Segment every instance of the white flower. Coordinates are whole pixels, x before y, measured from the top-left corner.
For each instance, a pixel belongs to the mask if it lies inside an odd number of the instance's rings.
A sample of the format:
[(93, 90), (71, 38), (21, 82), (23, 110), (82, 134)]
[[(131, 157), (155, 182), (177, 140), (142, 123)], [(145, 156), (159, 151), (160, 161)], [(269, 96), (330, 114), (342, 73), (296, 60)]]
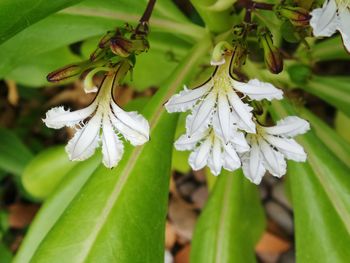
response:
[(263, 82), (256, 79), (251, 80), (247, 83), (240, 82), (232, 78), (229, 73), (229, 59), (222, 65), (218, 66), (212, 77), (204, 84), (194, 89), (190, 90), (186, 88), (178, 94), (174, 95), (165, 105), (168, 112), (183, 112), (192, 109), (192, 113), (187, 117), (186, 122), (187, 135), (191, 136), (196, 133), (201, 132), (207, 129), (209, 125), (213, 123), (213, 117), (217, 112), (218, 121), (213, 124), (214, 130), (221, 133), (225, 144), (229, 141), (233, 124), (241, 129), (251, 133), (255, 133), (255, 124), (253, 120), (251, 111), (254, 109), (244, 102), (237, 93), (241, 93), (243, 96), (247, 96), (251, 99), (256, 100), (263, 100), (282, 99), (282, 91), (274, 87), (272, 84)]
[(302, 162), (306, 161), (307, 156), (302, 147), (295, 140), (291, 138), (299, 134), (303, 134), (311, 128), (308, 122), (296, 116), (291, 116), (279, 121), (274, 127), (265, 127), (257, 124), (257, 134), (247, 134), (247, 140), (251, 147), (250, 151), (242, 155), (242, 164), (244, 175), (255, 184), (259, 184), (266, 171), (269, 171), (273, 176), (280, 177), (286, 173), (286, 163), (285, 158), (291, 160)]
[(236, 130), (231, 130), (232, 136), (232, 140), (225, 144), (221, 137), (216, 135), (214, 129), (209, 128), (204, 131), (196, 133), (192, 136), (185, 134), (181, 136), (175, 143), (175, 148), (180, 151), (191, 150), (192, 152), (189, 157), (189, 163), (193, 170), (199, 170), (208, 165), (213, 175), (218, 175), (221, 171), (222, 168), (231, 171), (233, 171), (241, 167), (241, 162), (237, 153), (237, 152), (242, 153), (248, 151), (249, 147), (244, 137), (243, 133), (239, 132)]
[(321, 8), (314, 9), (311, 13), (312, 17), (310, 21), (310, 24), (313, 29), (313, 34), (317, 37), (328, 37), (334, 34), (338, 30), (341, 34), (344, 44), (348, 52), (350, 52), (350, 0), (326, 0)]
[(102, 141), (102, 146), (103, 162), (106, 167), (111, 168), (117, 165), (123, 154), (123, 144), (116, 133), (123, 135), (132, 145), (140, 145), (149, 140), (149, 124), (143, 117), (135, 112), (124, 112), (114, 101), (112, 95), (112, 87), (114, 84), (116, 74), (108, 74), (105, 78), (95, 99), (89, 106), (83, 109), (74, 111), (66, 110), (62, 107), (57, 107), (50, 110), (46, 113), (46, 118), (43, 120), (48, 127), (58, 129), (65, 126), (70, 127), (78, 127), (75, 134), (66, 147), (66, 150), (71, 160), (83, 161), (91, 156)]

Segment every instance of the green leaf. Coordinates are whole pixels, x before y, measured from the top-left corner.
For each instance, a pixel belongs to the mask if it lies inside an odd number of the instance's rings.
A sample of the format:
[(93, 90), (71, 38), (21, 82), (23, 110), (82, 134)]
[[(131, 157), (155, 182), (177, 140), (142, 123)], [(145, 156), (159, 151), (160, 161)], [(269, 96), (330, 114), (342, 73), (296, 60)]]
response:
[(15, 81), (19, 84), (30, 87), (36, 87), (43, 86), (48, 84), (46, 77), (48, 73), (67, 64), (80, 61), (82, 59), (72, 53), (67, 47), (64, 47), (39, 55), (34, 58), (30, 58), (24, 62), (18, 67), (13, 70), (10, 74), (6, 76), (7, 79), (11, 79)]
[(283, 38), (283, 39), (290, 43), (297, 43), (300, 41), (300, 37), (298, 35), (295, 31), (295, 29), (293, 25), (292, 25), (290, 21), (284, 21), (281, 27), (281, 34)]
[(56, 188), (65, 176), (78, 162), (70, 162), (63, 146), (55, 146), (44, 151), (34, 157), (31, 161), (26, 167), (23, 173), (22, 178), (22, 183), (26, 191), (32, 196), (39, 199), (44, 199), (48, 197)]
[(257, 187), (246, 179), (243, 175), (242, 171), (239, 170), (233, 173), (224, 172), (219, 175), (209, 199), (200, 217), (196, 226), (192, 243), (191, 254), (191, 262), (195, 263), (208, 262), (206, 263), (227, 262), (243, 263), (250, 262), (256, 262), (254, 248), (256, 243), (259, 239), (265, 226), (265, 222), (264, 213), (261, 205)]
[(311, 54), (314, 61), (340, 60), (348, 60), (350, 59), (350, 55), (346, 52), (344, 47), (342, 43), (342, 40), (340, 36), (336, 36), (338, 37), (334, 37), (323, 40), (317, 43), (312, 47)]
[[(295, 215), (296, 240), (297, 250), (297, 262), (346, 262), (350, 256), (350, 252), (347, 248), (350, 241), (350, 202), (349, 197), (350, 191), (349, 168), (338, 159), (332, 153), (322, 142), (317, 136), (313, 130), (302, 136), (299, 136), (298, 140), (304, 147), (308, 155), (307, 163), (299, 163), (289, 162), (288, 171), (291, 182), (292, 196)], [(273, 102), (273, 112), (276, 118), (279, 119), (287, 115), (295, 115), (296, 111), (286, 102)]]
[(350, 135), (348, 131), (350, 130), (350, 117), (349, 117), (342, 112), (341, 111), (337, 111), (335, 119), (335, 124), (334, 122), (336, 132), (349, 143), (350, 143)]
[(68, 208), (71, 201), (78, 196), (79, 192), (84, 185), (101, 162), (101, 157), (96, 154), (86, 161), (77, 164), (65, 177), (55, 191), (45, 202), (39, 211), (34, 220), (31, 224), (28, 232), (18, 251), (14, 260), (14, 263), (30, 262), (31, 258), (40, 244), (56, 222)]
[(300, 116), (308, 120), (311, 124), (312, 128), (315, 133), (330, 150), (346, 165), (350, 168), (350, 144), (340, 136), (337, 132), (307, 109), (301, 109)]
[(291, 80), (292, 81), (297, 84), (300, 85), (304, 85), (309, 80), (312, 75), (311, 69), (307, 66), (303, 64), (296, 64), (289, 66), (287, 69), (287, 71)]
[(304, 90), (316, 96), (321, 98), (336, 108), (341, 110), (349, 116), (350, 116), (350, 77), (328, 77), (314, 76), (308, 83), (300, 86)]
[(11, 252), (9, 248), (4, 245), (6, 244), (3, 244), (0, 240), (0, 254), (1, 262), (4, 263), (8, 263), (12, 262), (12, 257), (13, 257)]
[(43, 238), (33, 255), (22, 262), (97, 262), (160, 262), (164, 260), (164, 231), (167, 206), (169, 177), (172, 145), (177, 116), (168, 114), (164, 111), (163, 104), (168, 98), (172, 96), (190, 74), (197, 63), (210, 47), (209, 37), (205, 35), (205, 40), (201, 41), (189, 56), (182, 62), (169, 80), (168, 85), (164, 85), (153, 97), (143, 111), (143, 115), (150, 121), (151, 141), (140, 147), (133, 147), (127, 145), (123, 158), (117, 167), (113, 170), (107, 169), (101, 165), (92, 175), (80, 190), (57, 220), (55, 224)]
[(33, 156), (29, 149), (26, 147), (14, 133), (6, 129), (0, 128), (0, 168), (4, 170), (12, 173), (16, 175), (21, 175), (27, 163), (31, 160)]
[(301, 263), (316, 262), (322, 263), (335, 262), (347, 262), (350, 256), (348, 245), (350, 241), (350, 236), (343, 222), (339, 217), (334, 208), (334, 204), (330, 200), (318, 179), (317, 176), (308, 163), (300, 163), (288, 162), (288, 179), (291, 185), (294, 216), (296, 243), (296, 261)]
[(16, 34), (25, 28), (42, 19), (51, 14), (69, 6), (77, 3), (82, 0), (61, 0), (49, 1), (27, 0), (2, 0), (0, 3), (0, 22), (0, 44)]

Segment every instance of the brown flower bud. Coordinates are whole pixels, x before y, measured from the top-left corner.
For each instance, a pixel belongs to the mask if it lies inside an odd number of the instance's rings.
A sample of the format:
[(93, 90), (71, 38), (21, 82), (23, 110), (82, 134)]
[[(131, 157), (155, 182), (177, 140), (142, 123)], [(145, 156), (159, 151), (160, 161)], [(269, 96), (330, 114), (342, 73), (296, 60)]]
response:
[(111, 39), (111, 43), (110, 46), (113, 53), (121, 57), (127, 57), (131, 54), (133, 46), (132, 42), (129, 40), (120, 36), (118, 36)]
[(272, 36), (270, 32), (265, 29), (264, 29), (260, 31), (259, 37), (260, 43), (262, 46), (264, 51), (264, 55), (265, 63), (270, 72), (276, 74), (280, 73), (283, 69), (283, 59), (281, 54), (279, 50), (276, 46), (273, 45)]
[(279, 16), (286, 18), (295, 26), (308, 26), (311, 16), (307, 10), (301, 7), (281, 6), (276, 10)]
[(50, 82), (55, 82), (55, 83), (63, 81), (81, 74), (83, 70), (83, 67), (79, 64), (72, 64), (56, 70), (52, 72), (47, 75), (47, 80)]

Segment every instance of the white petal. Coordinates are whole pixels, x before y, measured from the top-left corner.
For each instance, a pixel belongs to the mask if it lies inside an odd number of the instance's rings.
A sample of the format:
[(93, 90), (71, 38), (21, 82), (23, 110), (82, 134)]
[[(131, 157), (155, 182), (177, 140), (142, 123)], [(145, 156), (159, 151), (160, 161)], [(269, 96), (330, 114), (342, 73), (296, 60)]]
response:
[(98, 146), (99, 142), (99, 136), (101, 124), (101, 114), (96, 114), (84, 127), (78, 130), (73, 137), (68, 143), (66, 147), (66, 150), (69, 156), (69, 159), (75, 161), (73, 160), (81, 161), (86, 159), (92, 156)]
[(274, 135), (279, 135), (287, 137), (293, 137), (299, 134), (303, 134), (309, 130), (310, 128), (310, 124), (306, 121), (296, 116), (290, 116), (278, 121), (276, 125), (271, 127), (263, 127), (264, 130), (268, 133)]
[(282, 177), (286, 172), (286, 162), (283, 155), (272, 148), (263, 138), (259, 138), (259, 144), (260, 148), (264, 161), (264, 165), (267, 170), (274, 176), (278, 177)]
[(231, 82), (233, 86), (233, 88), (250, 97), (251, 99), (256, 100), (261, 100), (266, 99), (268, 100), (277, 99), (279, 100), (283, 98), (283, 94), (282, 90), (275, 88), (271, 83), (265, 82), (260, 81), (256, 79), (251, 80), (247, 83), (240, 82), (233, 79), (231, 79)]
[[(225, 92), (223, 89), (220, 89), (218, 93), (218, 103), (217, 107), (218, 123), (219, 127), (217, 127), (221, 132), (224, 143), (227, 143), (231, 137), (230, 132), (232, 128), (232, 123), (231, 116), (232, 116), (229, 103)], [(213, 125), (214, 127), (214, 122)]]
[(193, 150), (200, 141), (207, 136), (208, 136), (208, 132), (206, 129), (206, 131), (199, 133), (198, 133), (193, 134), (195, 135), (189, 136), (186, 134), (183, 135), (179, 137), (179, 138), (174, 144), (175, 148), (180, 151), (191, 150)]
[(298, 144), (294, 139), (280, 138), (275, 136), (269, 135), (264, 135), (264, 138), (273, 146), (277, 148), (279, 152), (283, 154), (287, 159), (293, 160), (299, 162), (305, 162), (307, 157), (306, 153), (304, 151), (303, 147)]
[(226, 170), (233, 171), (237, 169), (241, 166), (241, 163), (239, 157), (236, 152), (232, 145), (230, 143), (226, 145), (224, 145), (224, 163), (223, 165)]
[(176, 112), (184, 112), (187, 110), (191, 109), (197, 102), (197, 101), (207, 93), (213, 85), (211, 78), (208, 82), (201, 86), (197, 88), (190, 90), (185, 87), (185, 89), (178, 94), (175, 95), (170, 98), (168, 102), (164, 105), (166, 109), (169, 113)]
[(111, 102), (112, 107), (114, 114), (111, 112), (109, 115), (112, 122), (116, 129), (133, 145), (141, 145), (149, 140), (149, 125), (146, 119), (141, 115), (136, 112), (126, 112), (119, 107), (113, 102)]
[(188, 134), (190, 136), (197, 132), (200, 132), (207, 128), (211, 120), (211, 116), (213, 112), (216, 101), (217, 94), (214, 92), (210, 92), (204, 100), (194, 108), (191, 114), (187, 116), (186, 121), (186, 130)]
[(104, 116), (103, 120), (102, 129), (103, 133), (102, 134), (102, 145), (103, 163), (106, 167), (111, 168), (115, 167), (118, 163), (122, 157), (124, 149), (123, 144), (119, 139), (115, 132), (109, 119), (108, 116)]
[(255, 138), (252, 138), (252, 140), (250, 140), (251, 146), (251, 151), (247, 153), (242, 156), (242, 167), (244, 175), (252, 182), (255, 184), (260, 184), (261, 181), (266, 171), (266, 170), (263, 165), (262, 159), (258, 145)]
[(243, 133), (238, 131), (235, 129), (233, 130), (231, 130), (232, 137), (231, 138), (230, 143), (232, 143), (234, 147), (237, 152), (241, 153), (249, 151), (250, 148)]
[[(338, 30), (340, 31), (343, 41), (345, 47), (350, 54), (350, 13), (349, 9), (346, 8), (340, 12), (339, 13), (339, 23)], [(350, 8), (349, 6), (348, 8)]]
[(193, 170), (199, 170), (203, 168), (207, 165), (208, 157), (212, 146), (212, 142), (210, 137), (208, 137), (205, 141), (190, 154), (189, 159), (189, 163)]
[(250, 133), (256, 133), (255, 124), (252, 119), (253, 117), (251, 112), (253, 108), (246, 104), (241, 101), (241, 100), (235, 92), (231, 90), (227, 94), (230, 103), (233, 109), (232, 114), (234, 120), (239, 128), (246, 131)]
[(335, 1), (336, 0), (325, 0), (325, 1), (322, 8), (318, 8), (313, 10), (310, 14), (311, 14), (310, 24), (313, 29), (313, 32), (314, 36), (319, 37), (328, 37), (335, 33), (336, 30), (338, 25), (338, 21), (339, 19), (336, 12), (337, 12), (337, 5)]
[(94, 102), (87, 107), (80, 110), (72, 111), (72, 112), (69, 110), (65, 110), (63, 106), (56, 107), (51, 109), (46, 113), (46, 118), (42, 120), (46, 125), (47, 127), (52, 128), (59, 129), (65, 126), (71, 127), (81, 122), (85, 119), (87, 118), (95, 111), (96, 107), (96, 102)]
[(215, 136), (213, 141), (213, 145), (212, 150), (210, 156), (208, 160), (208, 165), (213, 175), (219, 175), (221, 171), (223, 163), (222, 158), (222, 156), (221, 143), (219, 138)]

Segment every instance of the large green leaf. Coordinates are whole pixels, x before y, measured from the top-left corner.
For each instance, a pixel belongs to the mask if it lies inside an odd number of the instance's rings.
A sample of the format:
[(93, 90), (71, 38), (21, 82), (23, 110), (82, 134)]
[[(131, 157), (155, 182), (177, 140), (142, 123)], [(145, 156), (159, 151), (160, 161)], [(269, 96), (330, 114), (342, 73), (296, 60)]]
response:
[(101, 162), (100, 156), (96, 154), (88, 160), (77, 164), (67, 175), (62, 181), (53, 194), (47, 199), (32, 223), (31, 224), (29, 230), (16, 255), (14, 263), (18, 263), (29, 262), (34, 253), (47, 234), (67, 208), (72, 200), (76, 197), (83, 186)]
[(16, 175), (21, 175), (25, 167), (30, 160), (33, 156), (29, 149), (26, 147), (14, 133), (6, 129), (0, 128), (0, 168), (4, 170), (15, 174)]
[[(299, 262), (346, 262), (350, 255), (348, 248), (350, 240), (350, 187), (349, 168), (338, 159), (322, 142), (317, 136), (313, 130), (304, 135), (299, 137), (298, 140), (304, 147), (308, 155), (308, 159), (307, 163), (297, 163), (289, 162), (288, 172), (290, 177), (293, 202), (295, 214), (296, 241), (297, 247), (297, 257)], [(277, 120), (287, 115), (295, 115), (296, 111), (286, 102), (273, 102), (273, 112)]]
[(0, 3), (0, 44), (16, 34), (25, 28), (51, 14), (69, 6), (77, 3), (82, 0), (59, 0), (51, 1), (29, 0), (2, 0)]
[(323, 61), (340, 59), (341, 60), (349, 60), (350, 58), (349, 54), (346, 52), (340, 36), (336, 37), (329, 38), (314, 45), (311, 50), (312, 59), (315, 61)]
[(337, 108), (341, 110), (349, 116), (350, 116), (350, 77), (328, 77), (315, 76), (306, 84), (301, 86), (304, 90), (313, 94), (321, 98), (330, 104)]
[(6, 76), (6, 78), (11, 79), (15, 81), (19, 84), (31, 87), (39, 87), (48, 84), (46, 77), (48, 73), (56, 69), (68, 64), (81, 60), (78, 56), (74, 55), (67, 47), (63, 47), (28, 59), (22, 63)]
[(22, 183), (26, 191), (32, 196), (36, 198), (43, 199), (49, 196), (56, 188), (62, 180), (67, 173), (78, 163), (76, 162), (69, 161), (68, 157), (63, 146), (56, 146), (45, 150), (33, 158), (26, 167), (23, 173), (22, 178)]
[(145, 262), (162, 262), (164, 255), (164, 228), (167, 204), (170, 167), (172, 145), (177, 116), (164, 113), (163, 104), (181, 85), (193, 70), (196, 64), (209, 48), (210, 42), (206, 37), (180, 65), (169, 80), (168, 84), (161, 88), (144, 109), (143, 114), (150, 122), (151, 136), (151, 142), (136, 148), (127, 146), (123, 158), (117, 167), (111, 171), (102, 166), (96, 170), (68, 205), (57, 221), (47, 233), (33, 255), (20, 262)]
[(191, 251), (191, 262), (198, 263), (204, 262), (209, 263), (233, 262), (237, 263), (256, 262), (254, 247), (261, 235), (265, 225), (264, 213), (260, 201), (257, 187), (246, 179), (243, 175), (242, 171), (240, 170), (233, 173), (223, 172), (217, 179), (213, 190), (196, 226)]
[(310, 111), (304, 108), (300, 112), (300, 116), (308, 120), (311, 124), (313, 129), (316, 134), (329, 149), (346, 165), (350, 168), (350, 144), (343, 138), (333, 129), (323, 121), (320, 119)]

